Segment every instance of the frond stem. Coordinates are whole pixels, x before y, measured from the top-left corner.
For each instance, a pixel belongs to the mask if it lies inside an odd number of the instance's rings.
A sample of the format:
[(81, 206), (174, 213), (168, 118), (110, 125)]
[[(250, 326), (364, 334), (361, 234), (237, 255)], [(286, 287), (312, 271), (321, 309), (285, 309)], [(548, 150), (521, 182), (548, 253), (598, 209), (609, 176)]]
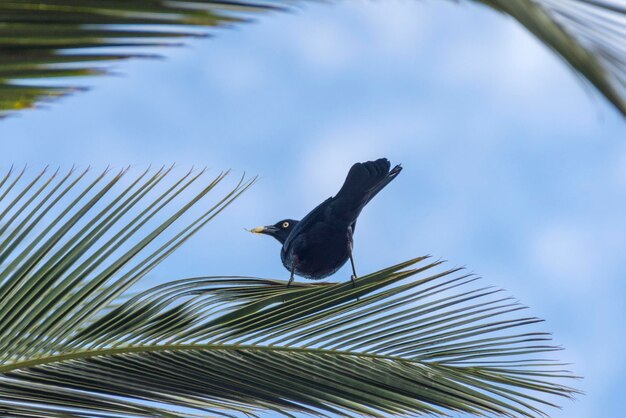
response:
[(375, 354), (352, 351), (299, 347), (294, 347), (227, 344), (165, 344), (159, 345), (130, 346), (89, 350), (82, 350), (61, 354), (46, 356), (8, 364), (0, 365), (0, 375), (13, 371), (48, 364), (95, 357), (141, 353), (176, 351), (199, 351), (216, 350), (274, 352), (287, 352), (306, 353), (322, 355), (327, 354), (390, 360), (398, 362), (417, 363), (417, 361), (397, 356)]

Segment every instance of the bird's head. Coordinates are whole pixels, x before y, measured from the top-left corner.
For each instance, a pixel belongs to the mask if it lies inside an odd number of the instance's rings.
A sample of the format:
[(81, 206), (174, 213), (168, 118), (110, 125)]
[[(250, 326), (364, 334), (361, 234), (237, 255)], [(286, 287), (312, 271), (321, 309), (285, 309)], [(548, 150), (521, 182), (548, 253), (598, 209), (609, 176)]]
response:
[(280, 221), (273, 225), (263, 226), (254, 228), (248, 231), (257, 234), (263, 234), (271, 236), (278, 240), (281, 244), (285, 242), (287, 238), (295, 226), (299, 221), (291, 219), (286, 219)]

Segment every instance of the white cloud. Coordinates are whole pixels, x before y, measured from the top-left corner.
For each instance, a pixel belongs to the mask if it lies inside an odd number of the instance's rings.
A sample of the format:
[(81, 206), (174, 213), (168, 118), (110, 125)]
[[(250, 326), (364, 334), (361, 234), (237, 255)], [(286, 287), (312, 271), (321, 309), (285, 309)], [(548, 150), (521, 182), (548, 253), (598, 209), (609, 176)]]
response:
[(354, 14), (359, 17), (359, 21), (363, 26), (363, 31), (367, 32), (368, 48), (375, 49), (378, 54), (387, 55), (396, 55), (406, 59), (411, 51), (422, 48), (427, 30), (431, 26), (426, 18), (428, 14), (423, 4), (416, 2), (366, 2), (355, 7)]
[(367, 118), (354, 113), (353, 118), (343, 119), (334, 125), (312, 133), (312, 137), (305, 142), (311, 144), (305, 148), (301, 157), (302, 161), (299, 170), (305, 178), (300, 179), (301, 184), (308, 184), (312, 188), (310, 196), (336, 193), (338, 185), (342, 184), (346, 174), (354, 162), (372, 160), (383, 157), (389, 158), (392, 163), (407, 162), (405, 152), (414, 148), (417, 142), (424, 146), (432, 145), (431, 137), (427, 131), (427, 123), (415, 115), (412, 109), (404, 112), (391, 111), (387, 114), (381, 114)]
[(626, 190), (626, 145), (623, 145), (618, 151), (616, 156), (615, 171), (614, 171), (616, 183), (621, 189)]
[(296, 16), (288, 23), (293, 29), (287, 42), (291, 44), (292, 53), (313, 70), (319, 73), (332, 75), (342, 72), (363, 69), (364, 62), (371, 62), (372, 58), (379, 59), (378, 63), (394, 57), (406, 60), (412, 51), (420, 48), (424, 41), (427, 24), (420, 4), (399, 2), (381, 3), (347, 3), (336, 5), (331, 8), (327, 5), (314, 5), (309, 7), (306, 14)]
[(354, 58), (363, 47), (353, 32), (339, 21), (332, 19), (315, 20), (310, 18), (303, 18), (291, 23), (298, 26), (298, 30), (294, 30), (288, 40), (291, 44), (294, 55), (303, 61), (307, 67), (312, 68), (315, 72), (332, 74), (353, 66)]
[(302, 183), (309, 185), (312, 195), (332, 195), (337, 191), (338, 185), (342, 184), (346, 174), (354, 162), (375, 159), (384, 154), (373, 133), (362, 127), (342, 127), (336, 130), (324, 134), (316, 141), (310, 141), (315, 145), (306, 153), (305, 160), (301, 166), (301, 174), (305, 176)]
[(479, 16), (476, 31), (465, 28), (463, 32), (448, 35), (448, 42), (442, 44), (441, 51), (436, 57), (440, 81), (463, 91), (473, 92), (478, 91), (493, 104), (491, 117), (495, 121), (512, 118), (541, 125), (545, 129), (565, 130), (580, 133), (581, 128), (587, 130), (595, 123), (598, 112), (598, 103), (580, 79), (550, 50), (518, 23), (511, 19), (502, 19), (499, 14)]
[(443, 45), (441, 66), (443, 79), (457, 83), (478, 82), (487, 85), (504, 94), (536, 99), (537, 90), (545, 94), (545, 88), (551, 91), (559, 81), (558, 76), (561, 71), (552, 53), (523, 28), (511, 20), (489, 20), (485, 19), (484, 23), (489, 30), (478, 30), (455, 34), (447, 45)]
[(543, 275), (551, 280), (562, 289), (584, 289), (593, 286), (602, 270), (602, 257), (599, 252), (603, 250), (597, 246), (597, 239), (593, 239), (581, 226), (564, 224), (553, 224), (539, 230), (537, 235), (531, 241), (530, 246), (531, 258), (543, 271)]
[(213, 86), (218, 86), (230, 95), (242, 95), (249, 94), (250, 91), (264, 84), (267, 78), (267, 71), (263, 61), (259, 59), (258, 54), (247, 54), (245, 50), (240, 49), (232, 51), (222, 49), (218, 58), (212, 54), (204, 60), (202, 71), (206, 74), (206, 78), (208, 83)]
[(503, 89), (506, 93), (527, 99), (537, 100), (537, 96), (553, 90), (559, 83), (559, 76), (563, 75), (552, 54), (537, 40), (525, 30), (516, 24), (502, 25), (501, 32), (496, 38), (495, 50), (491, 60), (498, 76), (495, 80), (499, 88)]

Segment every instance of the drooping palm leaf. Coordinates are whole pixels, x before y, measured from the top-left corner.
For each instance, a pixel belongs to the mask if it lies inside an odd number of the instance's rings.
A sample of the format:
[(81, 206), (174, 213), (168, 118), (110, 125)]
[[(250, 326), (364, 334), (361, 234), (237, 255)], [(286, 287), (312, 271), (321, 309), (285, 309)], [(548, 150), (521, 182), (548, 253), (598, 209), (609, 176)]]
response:
[[(385, 416), (456, 411), (482, 415), (535, 416), (562, 397), (571, 397), (575, 392), (563, 380), (573, 377), (558, 364), (543, 358), (556, 350), (547, 333), (533, 328), (540, 320), (520, 314), (524, 308), (495, 289), (478, 285), (476, 278), (422, 257), (359, 278), (355, 289), (350, 283), (299, 284), (287, 289), (284, 281), (237, 277), (204, 277), (174, 281), (143, 291), (121, 302), (118, 297), (251, 184), (240, 183), (230, 194), (179, 228), (173, 224), (222, 180), (223, 174), (189, 198), (189, 189), (199, 178), (191, 173), (164, 187), (167, 169), (125, 181), (124, 173), (109, 178), (104, 174), (84, 184), (86, 174), (41, 175), (28, 182), (13, 172), (0, 180), (0, 380), (0, 412), (10, 416), (93, 417), (187, 417), (199, 414), (214, 416), (253, 415), (266, 412)], [(169, 208), (172, 214), (160, 219)]]
[[(50, 78), (86, 76), (102, 74), (108, 71), (104, 64), (123, 59), (152, 56), (144, 52), (155, 46), (178, 45), (181, 39), (206, 34), (206, 27), (210, 28), (244, 22), (254, 13), (278, 9), (269, 2), (260, 1), (182, 0), (12, 0), (0, 2), (0, 116), (14, 110), (30, 108), (40, 103), (69, 94), (82, 88), (51, 82)], [(200, 26), (205, 32), (198, 32)]]
[(513, 17), (560, 56), (575, 70), (595, 86), (622, 114), (626, 116), (626, 4), (621, 0), (475, 0)]
[[(86, 76), (108, 72), (106, 64), (117, 60), (150, 55), (150, 47), (162, 45), (177, 45), (183, 38), (205, 34), (208, 28), (245, 22), (251, 15), (272, 10), (286, 9), (294, 5), (293, 1), (148, 0), (11, 0), (0, 2), (0, 117), (14, 111), (31, 107), (81, 89), (74, 85), (53, 83), (50, 78)], [(618, 0), (473, 0), (512, 16), (561, 56), (573, 68), (589, 81), (624, 114), (626, 114), (626, 6)]]

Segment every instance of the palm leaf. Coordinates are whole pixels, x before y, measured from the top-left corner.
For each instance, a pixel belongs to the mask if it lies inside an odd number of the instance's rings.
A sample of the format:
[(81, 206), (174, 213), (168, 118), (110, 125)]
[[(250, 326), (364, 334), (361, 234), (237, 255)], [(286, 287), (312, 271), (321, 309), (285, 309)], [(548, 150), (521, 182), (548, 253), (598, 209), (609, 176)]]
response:
[(75, 77), (105, 74), (109, 71), (106, 64), (120, 60), (141, 57), (156, 57), (140, 51), (159, 46), (179, 46), (182, 39), (206, 35), (206, 27), (211, 28), (245, 22), (251, 14), (278, 9), (269, 3), (249, 1), (192, 0), (12, 0), (0, 2), (0, 117), (11, 111), (29, 108), (84, 88), (73, 85), (57, 84), (45, 80), (61, 77)]
[(170, 170), (163, 169), (128, 180), (125, 171), (111, 177), (106, 173), (86, 182), (87, 173), (41, 174), (27, 181), (22, 173), (9, 172), (0, 182), (0, 259), (0, 413), (11, 416), (92, 417), (167, 417), (256, 415), (270, 410), (289, 416), (294, 413), (382, 416), (462, 412), (479, 415), (534, 416), (577, 392), (564, 383), (573, 376), (548, 356), (559, 348), (552, 345), (548, 334), (536, 328), (538, 319), (520, 314), (525, 308), (496, 289), (478, 285), (478, 279), (423, 256), (359, 278), (355, 287), (350, 283), (299, 284), (287, 289), (285, 281), (240, 277), (202, 277), (172, 281), (120, 300), (122, 294), (252, 184), (244, 181), (222, 199), (182, 225), (179, 220), (225, 177), (221, 175), (195, 193), (188, 192), (202, 175), (190, 173), (165, 185)]
[(569, 66), (593, 85), (624, 115), (626, 114), (626, 5), (620, 0), (474, 0), (507, 14), (513, 17), (562, 58)]
[[(155, 46), (178, 45), (186, 38), (205, 35), (208, 28), (244, 23), (253, 15), (263, 12), (290, 9), (293, 3), (289, 1), (280, 1), (160, 0), (12, 0), (0, 2), (0, 117), (13, 111), (33, 107), (84, 88), (63, 83), (52, 83), (50, 79), (106, 74), (109, 70), (108, 63), (124, 59), (151, 56), (148, 51)], [(559, 55), (575, 70), (591, 83), (624, 114), (626, 114), (625, 90), (626, 86), (626, 7), (614, 0), (473, 0), (512, 16)]]

